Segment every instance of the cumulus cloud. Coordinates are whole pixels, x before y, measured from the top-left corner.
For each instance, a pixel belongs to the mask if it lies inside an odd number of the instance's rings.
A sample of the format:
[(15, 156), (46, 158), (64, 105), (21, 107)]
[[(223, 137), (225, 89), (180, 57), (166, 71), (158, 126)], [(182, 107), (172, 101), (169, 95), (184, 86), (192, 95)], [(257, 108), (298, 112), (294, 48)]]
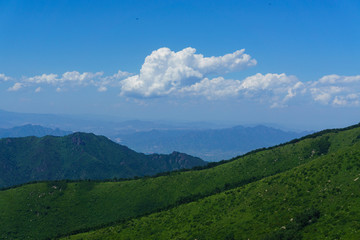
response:
[[(332, 106), (360, 106), (360, 75), (350, 76), (342, 76), (334, 74), (324, 76), (317, 80), (308, 82), (302, 82), (292, 75), (273, 73), (263, 74), (259, 73), (242, 79), (227, 79), (222, 75), (230, 72), (239, 71), (257, 65), (257, 61), (246, 54), (244, 49), (220, 56), (205, 57), (201, 54), (196, 53), (196, 49), (189, 47), (177, 52), (172, 51), (168, 48), (159, 48), (146, 57), (138, 74), (134, 75), (128, 72), (119, 71), (111, 75), (106, 75), (102, 72), (86, 72), (70, 71), (60, 74), (51, 73), (16, 79), (0, 73), (0, 83), (7, 85), (6, 81), (13, 82), (13, 87), (6, 86), (7, 90), (15, 92), (22, 88), (31, 87), (33, 92), (41, 92), (48, 84), (59, 92), (77, 87), (93, 86), (99, 92), (105, 92), (112, 88), (118, 88), (121, 95), (133, 100), (144, 103), (146, 98), (166, 96), (185, 97), (203, 97), (209, 100), (230, 98), (251, 100), (267, 104), (271, 107), (282, 107), (300, 100), (310, 101)], [(295, 101), (290, 99), (298, 99)]]
[(298, 92), (304, 88), (304, 84), (299, 81), (295, 76), (289, 76), (283, 73), (281, 74), (277, 74), (269, 73), (264, 75), (260, 73), (256, 74), (257, 75), (250, 76), (243, 80), (235, 80), (225, 79), (222, 77), (211, 79), (206, 78), (190, 86), (187, 86), (179, 90), (180, 93), (185, 93), (200, 96), (204, 96), (208, 99), (213, 99), (230, 97), (249, 98), (259, 101), (266, 101), (272, 103), (273, 108), (282, 106), (290, 99), (296, 96)]
[(150, 97), (163, 96), (173, 92), (179, 89), (183, 86), (188, 86), (198, 82), (209, 75), (217, 75), (240, 70), (256, 65), (256, 60), (251, 58), (250, 55), (244, 53), (244, 49), (236, 51), (232, 53), (217, 57), (205, 57), (201, 54), (196, 54), (196, 49), (189, 47), (177, 52), (172, 51), (168, 48), (161, 48), (152, 52), (149, 56), (146, 57), (139, 74), (127, 78), (121, 82), (121, 95), (132, 95), (146, 97)]
[(294, 98), (306, 100), (312, 100), (326, 105), (339, 106), (360, 106), (360, 75), (352, 76), (327, 75), (313, 82), (301, 82), (295, 76), (287, 75), (284, 73), (280, 74), (272, 73), (264, 74), (259, 73), (248, 77), (243, 80), (231, 80), (220, 77), (212, 79), (205, 78), (189, 86), (186, 86), (177, 91), (183, 95), (187, 94), (195, 96), (203, 96), (209, 99), (216, 99), (220, 98), (233, 97), (251, 99), (258, 102), (269, 103), (271, 107), (282, 107), (286, 106), (289, 100)]
[(264, 101), (269, 101), (272, 103), (271, 107), (280, 107), (285, 105), (288, 100), (295, 97), (300, 91), (304, 89), (304, 84), (298, 80), (295, 76), (289, 75), (284, 74), (286, 73), (279, 74), (269, 73), (264, 75), (260, 73), (249, 77), (248, 77), (242, 82), (241, 87), (242, 92), (245, 97), (255, 98)]
[(188, 94), (198, 96), (204, 96), (209, 99), (213, 99), (229, 97), (238, 95), (241, 88), (241, 82), (237, 80), (228, 80), (221, 77), (211, 79), (205, 78), (198, 82), (190, 86), (186, 86), (178, 91), (183, 94)]
[(17, 91), (23, 87), (23, 84), (19, 82), (18, 82), (16, 83), (11, 87), (7, 89), (9, 90), (7, 91)]
[(360, 75), (352, 76), (342, 76), (333, 74), (324, 76), (318, 80), (310, 83), (308, 88), (314, 100), (323, 104), (328, 104), (336, 106), (349, 106), (353, 105), (355, 106), (360, 105)]
[(299, 83), (299, 82), (295, 76), (289, 76), (284, 73), (280, 74), (276, 74), (270, 73), (264, 75), (260, 73), (247, 77), (242, 83), (242, 87), (244, 90), (251, 91), (273, 90), (275, 90), (275, 91), (280, 89), (282, 91), (283, 89), (287, 90), (290, 86), (292, 87), (297, 84)]
[[(214, 57), (205, 57), (201, 54), (197, 54), (195, 49), (189, 47), (177, 52), (172, 51), (168, 48), (161, 48), (152, 52), (149, 56), (146, 57), (139, 74), (128, 77), (121, 81), (121, 95), (125, 95), (137, 98), (155, 97), (171, 95), (189, 96), (202, 96), (208, 99), (214, 99), (232, 97), (252, 99), (256, 101), (270, 103), (271, 107), (281, 107), (286, 106), (290, 99), (309, 99), (324, 104), (330, 104), (335, 106), (359, 105), (360, 99), (360, 76), (349, 76), (327, 75), (316, 81), (310, 82), (302, 82), (292, 75), (272, 73), (263, 74), (259, 73), (241, 80), (226, 79), (220, 75), (230, 72), (242, 70), (257, 64), (256, 60), (252, 58), (242, 50), (222, 56)], [(217, 76), (211, 79), (209, 76)]]

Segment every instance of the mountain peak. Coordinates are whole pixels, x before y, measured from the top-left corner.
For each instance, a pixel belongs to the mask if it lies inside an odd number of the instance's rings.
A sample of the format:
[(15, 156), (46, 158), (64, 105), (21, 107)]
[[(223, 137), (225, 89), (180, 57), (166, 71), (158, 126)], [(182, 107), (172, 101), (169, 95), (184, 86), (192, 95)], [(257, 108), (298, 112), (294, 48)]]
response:
[(155, 154), (147, 155), (135, 152), (127, 147), (118, 144), (103, 136), (98, 136), (92, 133), (77, 132), (63, 137), (53, 136), (13, 138), (8, 138), (0, 139), (0, 167), (0, 183), (0, 187), (6, 187), (31, 181), (46, 180), (71, 179), (97, 179), (130, 178), (135, 176), (154, 175), (161, 172), (166, 172), (183, 168), (191, 168), (197, 166), (202, 166), (207, 163), (199, 159), (189, 155), (176, 152), (168, 155), (164, 154)]

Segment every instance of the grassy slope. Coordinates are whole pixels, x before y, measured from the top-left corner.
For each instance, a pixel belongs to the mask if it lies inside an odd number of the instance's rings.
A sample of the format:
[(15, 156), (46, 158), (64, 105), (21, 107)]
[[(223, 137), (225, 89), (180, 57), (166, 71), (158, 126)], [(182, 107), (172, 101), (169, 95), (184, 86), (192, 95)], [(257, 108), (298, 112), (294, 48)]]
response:
[(79, 240), (84, 239), (219, 239), (341, 239), (360, 239), (360, 142), (352, 147), (345, 148), (288, 171), (221, 193), (187, 204), (172, 209), (129, 221), (119, 225), (73, 236), (65, 239)]
[(345, 146), (350, 146), (360, 134), (360, 128), (336, 133), (330, 133), (314, 138), (309, 138), (304, 140), (268, 150), (256, 152), (219, 166), (199, 171), (180, 172), (161, 177), (119, 182), (75, 182), (71, 183), (57, 182), (31, 184), (0, 192), (0, 238), (37, 239), (42, 239), (83, 229), (87, 229), (112, 222), (131, 218), (165, 208), (180, 202), (185, 202), (203, 195), (209, 195), (227, 188), (234, 188), (258, 179), (291, 169), (315, 159), (321, 151), (333, 152)]

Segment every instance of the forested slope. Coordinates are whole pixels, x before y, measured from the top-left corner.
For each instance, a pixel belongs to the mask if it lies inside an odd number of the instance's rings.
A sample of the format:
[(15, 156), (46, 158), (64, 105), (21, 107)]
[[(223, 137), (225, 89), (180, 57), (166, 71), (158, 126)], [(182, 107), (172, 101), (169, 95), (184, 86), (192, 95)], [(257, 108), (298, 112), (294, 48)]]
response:
[(258, 239), (271, 240), (292, 239), (360, 239), (360, 150), (360, 142), (350, 147), (345, 147), (331, 154), (325, 155), (303, 165), (267, 178), (227, 191), (164, 211), (128, 221), (118, 225), (66, 238), (74, 240), (85, 239), (204, 239)]
[(103, 136), (99, 136), (87, 133), (76, 133), (61, 137), (50, 136), (40, 137), (4, 138), (0, 140), (0, 187), (7, 187), (32, 181), (71, 179), (79, 180), (84, 179), (100, 180), (116, 178), (129, 178), (137, 176), (152, 175), (160, 172), (176, 170), (184, 168), (191, 168), (195, 166), (202, 166), (207, 163), (200, 159), (189, 155), (177, 152), (170, 154), (155, 154), (147, 155), (133, 151), (127, 147), (116, 143)]
[[(280, 146), (256, 151), (223, 163), (200, 170), (170, 173), (159, 177), (116, 182), (48, 182), (26, 185), (16, 188), (0, 191), (0, 218), (4, 224), (0, 224), (0, 237), (23, 239), (44, 239), (67, 234), (74, 232), (85, 231), (146, 215), (160, 210), (172, 209), (168, 212), (164, 212), (146, 216), (143, 223), (141, 219), (128, 222), (123, 225), (119, 225), (120, 229), (125, 228), (123, 237), (133, 231), (127, 227), (134, 223), (134, 228), (140, 231), (139, 235), (133, 235), (145, 239), (151, 235), (145, 235), (146, 231), (141, 230), (139, 226), (149, 226), (149, 234), (153, 233), (155, 237), (162, 237), (157, 229), (165, 227), (163, 233), (165, 237), (169, 234), (174, 234), (171, 229), (176, 225), (179, 229), (179, 236), (192, 236), (203, 231), (201, 225), (206, 223), (209, 216), (204, 213), (214, 211), (214, 217), (208, 225), (215, 224), (223, 218), (223, 213), (234, 211), (249, 211), (242, 217), (240, 222), (234, 222), (235, 226), (243, 221), (253, 221), (255, 211), (263, 211), (260, 203), (265, 200), (256, 194), (267, 196), (270, 192), (274, 198), (269, 198), (274, 207), (278, 207), (283, 193), (289, 201), (284, 206), (293, 202), (290, 197), (292, 192), (307, 193), (297, 201), (307, 201), (306, 194), (310, 191), (309, 201), (314, 197), (318, 201), (317, 191), (311, 191), (305, 187), (316, 187), (318, 178), (335, 181), (337, 175), (332, 176), (331, 172), (327, 172), (325, 163), (333, 159), (336, 163), (342, 158), (352, 163), (340, 164), (341, 168), (352, 168), (350, 178), (358, 170), (356, 149), (360, 140), (360, 130), (358, 125), (346, 129), (326, 131), (308, 136), (300, 140), (296, 140)], [(199, 211), (194, 221), (203, 223), (193, 226), (188, 224), (186, 211), (193, 211), (190, 207), (197, 204)], [(268, 214), (261, 217), (263, 226), (277, 223), (272, 217), (277, 215), (267, 210)], [(167, 221), (167, 213), (174, 219), (167, 225), (162, 225), (156, 219)], [(265, 193), (266, 188), (269, 180), (274, 181), (274, 188)], [(222, 225), (213, 225), (214, 231), (221, 226), (225, 229), (232, 227), (226, 222)], [(303, 183), (310, 171), (314, 182)], [(287, 179), (291, 180), (291, 176), (299, 176), (298, 181), (286, 183)], [(318, 210), (323, 215), (323, 211), (320, 207), (315, 209), (316, 217)], [(343, 154), (351, 151), (355, 153), (349, 157)], [(184, 220), (178, 209), (184, 209)], [(152, 218), (154, 222), (153, 228), (148, 225)], [(240, 231), (234, 231), (234, 236), (238, 238)], [(263, 232), (271, 227), (278, 229), (276, 225), (264, 228)], [(179, 221), (184, 223), (177, 226), (174, 222)], [(264, 190), (253, 192), (255, 187)], [(293, 212), (294, 218), (301, 210)], [(282, 225), (285, 218), (279, 218)], [(344, 171), (339, 171), (340, 176), (344, 175)], [(250, 205), (254, 208), (242, 209)], [(303, 187), (296, 186), (299, 181)], [(314, 174), (321, 170), (323, 174)], [(247, 205), (240, 205), (244, 200)], [(235, 213), (234, 218), (241, 216)], [(212, 202), (218, 200), (218, 205)], [(229, 188), (233, 190), (226, 193)], [(252, 225), (255, 230), (257, 225)], [(342, 184), (348, 183), (348, 179)], [(283, 180), (272, 180), (278, 178)]]

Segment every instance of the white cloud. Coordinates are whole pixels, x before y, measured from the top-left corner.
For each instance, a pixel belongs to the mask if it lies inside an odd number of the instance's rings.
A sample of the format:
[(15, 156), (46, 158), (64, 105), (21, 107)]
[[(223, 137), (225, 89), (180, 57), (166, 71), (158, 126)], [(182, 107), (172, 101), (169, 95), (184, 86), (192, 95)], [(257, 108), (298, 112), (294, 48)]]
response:
[(264, 75), (260, 73), (255, 74), (255, 75), (248, 77), (242, 82), (241, 87), (242, 92), (243, 96), (250, 98), (256, 99), (260, 101), (267, 101), (272, 103), (271, 107), (281, 107), (285, 105), (288, 100), (295, 97), (300, 90), (304, 89), (304, 84), (298, 80), (295, 76), (290, 75), (290, 76), (284, 73), (280, 74), (276, 74), (270, 73)]
[(233, 53), (217, 57), (205, 57), (201, 54), (196, 54), (196, 49), (188, 47), (178, 52), (171, 51), (169, 48), (161, 48), (152, 52), (149, 56), (146, 57), (139, 74), (129, 77), (122, 81), (121, 92), (122, 95), (132, 95), (144, 97), (164, 96), (169, 94), (185, 86), (185, 87), (200, 81), (207, 76), (211, 74), (217, 75), (240, 70), (256, 65), (256, 60), (251, 58), (248, 54), (244, 54), (245, 49), (239, 50)]
[(110, 76), (104, 78), (104, 80), (119, 80), (124, 79), (124, 78), (129, 76), (133, 74), (130, 73), (125, 71), (118, 70), (118, 72)]
[(64, 82), (69, 81), (69, 82), (73, 82), (80, 85), (83, 84), (87, 84), (87, 81), (97, 79), (103, 75), (105, 73), (101, 72), (98, 72), (94, 73), (88, 72), (80, 73), (76, 71), (71, 71), (73, 72), (65, 72), (60, 79), (60, 81)]
[(16, 83), (11, 87), (7, 89), (9, 90), (7, 91), (17, 91), (23, 87), (23, 84), (19, 82), (18, 82)]
[(95, 73), (88, 72), (80, 73), (76, 71), (71, 71), (73, 72), (66, 72), (60, 77), (56, 74), (44, 74), (32, 77), (26, 78), (25, 79), (26, 82), (39, 84), (43, 83), (48, 84), (59, 85), (57, 84), (71, 83), (79, 85), (86, 85), (91, 80), (97, 79), (103, 75), (103, 72), (99, 72)]
[(91, 81), (91, 84), (97, 87), (97, 90), (100, 92), (104, 92), (108, 90), (108, 87), (121, 87), (121, 80), (132, 75), (131, 73), (119, 70), (118, 72), (112, 75), (108, 76), (102, 77), (96, 81)]
[(244, 90), (251, 91), (267, 90), (286, 89), (286, 90), (291, 86), (295, 85), (299, 82), (295, 76), (289, 76), (284, 73), (280, 74), (276, 74), (270, 73), (264, 75), (260, 73), (247, 77), (242, 83), (242, 87)]
[(204, 96), (208, 99), (213, 99), (230, 97), (247, 98), (262, 102), (269, 102), (272, 107), (280, 107), (285, 105), (288, 100), (296, 96), (298, 92), (304, 88), (304, 84), (297, 80), (296, 76), (289, 76), (283, 73), (281, 74), (275, 74), (269, 73), (265, 75), (259, 73), (248, 77), (242, 81), (225, 79), (222, 77), (211, 79), (205, 78), (198, 82), (190, 86), (187, 86), (179, 90), (179, 93), (183, 94), (188, 94), (198, 96)]
[(308, 87), (313, 99), (323, 104), (330, 104), (336, 106), (355, 106), (359, 105), (360, 99), (360, 75), (352, 76), (341, 76), (333, 74), (324, 76), (317, 81), (311, 82)]
[(203, 97), (210, 100), (229, 98), (245, 99), (267, 104), (272, 107), (283, 107), (293, 102), (308, 100), (326, 105), (341, 107), (346, 106), (360, 106), (360, 75), (349, 76), (331, 75), (326, 75), (315, 81), (309, 82), (302, 82), (292, 75), (272, 73), (263, 74), (259, 73), (242, 79), (225, 79), (222, 75), (230, 72), (242, 70), (257, 64), (256, 60), (251, 58), (243, 49), (221, 56), (205, 57), (201, 54), (197, 54), (195, 49), (189, 47), (177, 52), (172, 51), (168, 48), (159, 48), (146, 57), (138, 75), (134, 75), (121, 70), (111, 75), (106, 75), (102, 72), (87, 72), (69, 71), (62, 74), (44, 74), (16, 79), (0, 73), (0, 82), (13, 81), (15, 85), (6, 87), (8, 91), (17, 91), (22, 88), (29, 87), (34, 87), (36, 93), (45, 89), (45, 85), (51, 85), (58, 92), (78, 87), (92, 86), (100, 92), (105, 92), (112, 88), (120, 88), (120, 95), (129, 97), (134, 101), (145, 103), (144, 98), (165, 96), (186, 97), (192, 96)]
[(25, 78), (26, 83), (27, 82), (34, 83), (38, 84), (41, 83), (53, 84), (59, 81), (57, 77), (59, 76), (56, 74), (41, 74), (43, 75), (33, 76), (35, 77)]
[(98, 89), (99, 92), (103, 92), (107, 91), (107, 87), (103, 86), (100, 86)]
[(213, 99), (229, 97), (238, 95), (239, 91), (241, 88), (241, 82), (237, 80), (227, 80), (221, 77), (211, 79), (205, 78), (198, 82), (190, 86), (186, 86), (178, 91), (183, 94), (188, 94), (198, 96), (204, 96), (209, 99)]
[(8, 81), (12, 79), (4, 74), (0, 74), (0, 81)]
[[(35, 85), (45, 85), (43, 84), (51, 85), (57, 87), (57, 91), (61, 90), (65, 87), (86, 86), (94, 86), (98, 88), (98, 91), (106, 91), (108, 88), (108, 86), (115, 87), (121, 87), (120, 81), (132, 74), (119, 70), (118, 72), (112, 75), (108, 76), (104, 76), (104, 72), (94, 72), (96, 73), (89, 72), (85, 72), (81, 73), (77, 71), (72, 71), (66, 72), (61, 75), (50, 73), (52, 74), (44, 74), (38, 75), (31, 77), (24, 77), (20, 80), (16, 86), (11, 87), (9, 91), (13, 91), (22, 87), (27, 87)], [(10, 80), (11, 78), (4, 75), (5, 74), (0, 74), (0, 80)]]
[(330, 84), (345, 83), (349, 83), (360, 82), (360, 75), (352, 76), (341, 76), (334, 74), (330, 75), (328, 75), (324, 76), (318, 80), (318, 84)]
[(292, 98), (303, 99), (312, 99), (323, 104), (329, 104), (335, 106), (360, 106), (360, 76), (349, 76), (327, 75), (314, 82), (301, 82), (294, 76), (289, 76), (284, 73), (280, 74), (269, 73), (264, 75), (259, 73), (240, 81), (238, 80), (227, 80), (221, 77), (210, 80), (206, 78), (190, 86), (183, 87), (179, 92), (183, 94), (188, 94), (198, 96), (204, 96), (208, 99), (212, 99), (228, 97), (234, 97), (250, 99), (260, 102), (269, 103), (271, 107), (281, 107), (286, 106), (287, 102)]

